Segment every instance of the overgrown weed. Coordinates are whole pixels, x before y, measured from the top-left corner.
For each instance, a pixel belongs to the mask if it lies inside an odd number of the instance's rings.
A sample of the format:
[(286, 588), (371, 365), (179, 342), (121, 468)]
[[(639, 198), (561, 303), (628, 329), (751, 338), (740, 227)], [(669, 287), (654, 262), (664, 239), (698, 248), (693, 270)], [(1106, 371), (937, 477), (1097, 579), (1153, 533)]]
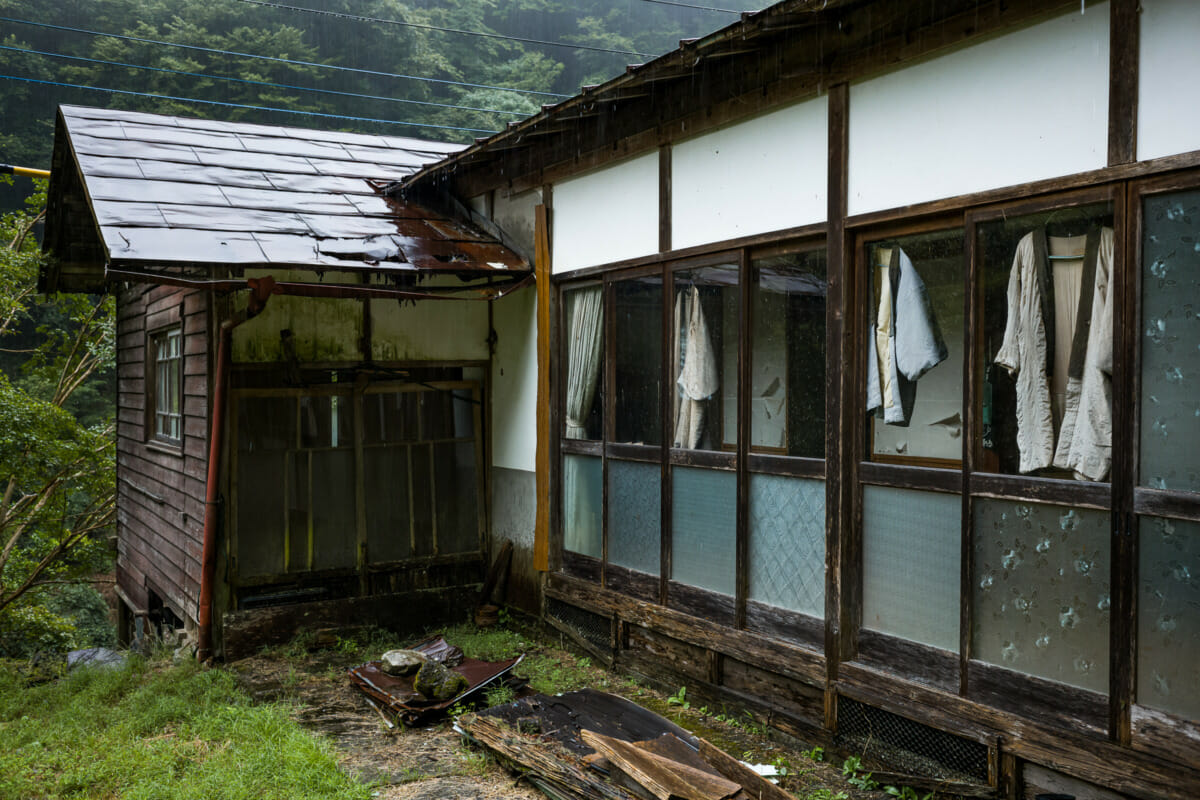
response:
[(280, 704), (254, 705), (236, 685), (234, 676), (226, 671), (205, 669), (190, 661), (174, 667), (133, 655), (122, 669), (81, 668), (56, 681), (29, 687), (12, 665), (0, 665), (0, 797), (119, 796), (125, 798), (326, 798), (366, 800), (371, 790), (340, 773), (331, 744), (306, 733)]

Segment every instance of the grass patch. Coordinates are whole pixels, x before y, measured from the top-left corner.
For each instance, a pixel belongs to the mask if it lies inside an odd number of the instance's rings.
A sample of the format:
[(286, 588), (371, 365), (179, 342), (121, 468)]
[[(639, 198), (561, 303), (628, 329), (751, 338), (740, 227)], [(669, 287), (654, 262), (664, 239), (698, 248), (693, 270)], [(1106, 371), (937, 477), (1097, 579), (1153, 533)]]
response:
[(176, 667), (152, 666), (133, 656), (122, 670), (81, 669), (59, 680), (29, 688), (13, 665), (0, 665), (0, 798), (116, 797), (135, 798), (331, 798), (335, 800), (367, 800), (371, 789), (355, 782), (338, 769), (332, 745), (302, 730), (282, 705), (253, 705), (226, 671), (201, 669), (192, 662)]

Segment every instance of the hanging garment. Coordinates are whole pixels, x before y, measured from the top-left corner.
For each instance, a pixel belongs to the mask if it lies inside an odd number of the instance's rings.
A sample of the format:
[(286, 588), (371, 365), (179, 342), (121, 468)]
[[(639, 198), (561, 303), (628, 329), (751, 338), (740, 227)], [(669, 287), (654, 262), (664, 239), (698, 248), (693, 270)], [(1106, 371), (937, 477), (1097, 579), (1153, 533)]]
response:
[(1056, 338), (1054, 285), (1043, 228), (1027, 233), (1017, 245), (1007, 291), (1008, 314), (1002, 345), (994, 360), (1015, 376), (1019, 469), (1023, 474), (1052, 465), (1073, 471), (1078, 479), (1101, 481), (1107, 477), (1111, 463), (1111, 378), (1113, 347), (1113, 323), (1110, 290), (1113, 255), (1113, 230), (1105, 227), (1087, 234), (1074, 334), (1071, 340), (1062, 422), (1056, 445), (1050, 387), (1053, 364), (1049, 350)]
[(908, 256), (898, 247), (893, 247), (885, 281), (880, 286), (880, 304), (874, 316), (868, 342), (867, 410), (883, 418), (886, 423), (902, 426), (908, 426), (915, 405), (916, 383), (920, 377), (949, 356), (923, 282)]
[(703, 429), (703, 403), (719, 389), (719, 373), (716, 357), (711, 343), (698, 289), (693, 286), (677, 295), (675, 311), (675, 328), (679, 333), (676, 358), (681, 358), (677, 380), (677, 392), (673, 446), (693, 450), (699, 445)]

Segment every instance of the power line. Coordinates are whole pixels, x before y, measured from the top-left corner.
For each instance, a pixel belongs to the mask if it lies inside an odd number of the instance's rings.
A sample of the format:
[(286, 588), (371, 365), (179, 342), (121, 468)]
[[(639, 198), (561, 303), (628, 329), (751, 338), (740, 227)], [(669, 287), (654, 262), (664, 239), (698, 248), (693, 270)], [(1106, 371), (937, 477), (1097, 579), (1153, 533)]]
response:
[(354, 14), (286, 5), (260, 0), (238, 0), (241, 2), (254, 5), (366, 22), (379, 23), (472, 36), (515, 41), (540, 45), (644, 57), (653, 57), (654, 54), (562, 42), (558, 42), (511, 36), (488, 32), (474, 31), (436, 26), (427, 24), (362, 16)]
[(671, 0), (642, 0), (645, 2), (649, 2), (672, 6), (689, 8), (715, 12), (741, 15), (743, 11), (703, 6), (680, 2), (674, 2)]
[(341, 115), (326, 113), (236, 103), (140, 92), (110, 88), (44, 80), (0, 74), (0, 79), (5, 79), (37, 84), (98, 91), (134, 96), (191, 103), (199, 103), (226, 107), (283, 113), (344, 120), (400, 125), (423, 128), (451, 130), (489, 134), (495, 134), (495, 130), (470, 128), (424, 123)]
[(243, 58), (248, 58), (292, 65), (379, 76), (474, 88), (496, 90), (524, 94), (530, 94), (560, 98), (565, 98), (571, 95), (531, 90), (526, 90), (393, 73), (259, 55), (238, 52), (116, 34), (106, 33), (83, 29), (5, 17), (0, 17), (0, 22), (7, 22), (43, 28), (157, 45)]
[(505, 114), (521, 117), (527, 116), (527, 112), (520, 112), (463, 106), (458, 105), (363, 94), (285, 84), (177, 70), (166, 68), (110, 61), (4, 45), (0, 45), (0, 50), (5, 50), (104, 65), (160, 72), (179, 75), (227, 81), (260, 86), (322, 93), (355, 98), (421, 105), (460, 110)]

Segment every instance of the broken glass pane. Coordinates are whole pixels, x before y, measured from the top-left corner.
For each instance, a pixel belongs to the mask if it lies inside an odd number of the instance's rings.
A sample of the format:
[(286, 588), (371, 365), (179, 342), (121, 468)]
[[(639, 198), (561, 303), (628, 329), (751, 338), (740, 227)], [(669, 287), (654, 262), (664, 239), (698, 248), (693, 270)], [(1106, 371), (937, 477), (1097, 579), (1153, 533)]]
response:
[(750, 403), (751, 450), (824, 459), (825, 433), (826, 256), (823, 250), (762, 256), (753, 261), (753, 290), (752, 379)]

